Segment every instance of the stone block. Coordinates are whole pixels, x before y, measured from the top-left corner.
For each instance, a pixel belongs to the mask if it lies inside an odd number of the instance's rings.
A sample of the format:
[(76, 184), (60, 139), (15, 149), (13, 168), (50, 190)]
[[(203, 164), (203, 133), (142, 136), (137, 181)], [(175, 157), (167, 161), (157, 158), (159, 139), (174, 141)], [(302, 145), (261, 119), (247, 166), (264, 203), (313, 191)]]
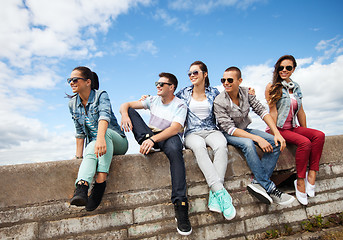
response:
[(252, 232), (264, 230), (276, 226), (283, 224), (301, 221), (305, 219), (307, 219), (306, 213), (304, 209), (298, 209), (296, 210), (284, 212), (278, 212), (271, 214), (259, 216), (251, 218), (245, 220), (246, 228), (247, 232)]
[(342, 158), (342, 163), (334, 163), (336, 164), (330, 167), (332, 167), (332, 171), (335, 175), (339, 175), (343, 174), (343, 160)]
[(139, 225), (135, 224), (129, 226), (128, 228), (128, 232), (129, 238), (134, 238), (146, 236), (159, 234), (159, 232), (173, 231), (177, 231), (176, 228), (176, 223), (174, 219), (172, 220), (164, 220), (152, 223), (142, 224)]
[(38, 223), (26, 223), (24, 224), (16, 225), (9, 227), (0, 228), (0, 239), (15, 239), (26, 240), (37, 239), (38, 237)]
[(306, 213), (307, 211), (308, 216), (313, 216), (317, 215), (326, 216), (334, 213), (338, 213), (343, 212), (343, 200), (341, 200), (333, 202), (318, 204), (306, 208)]
[(209, 193), (209, 188), (208, 186), (204, 184), (199, 184), (201, 185), (192, 186), (188, 188), (188, 195), (189, 197), (203, 195), (208, 195)]
[(327, 179), (323, 179), (316, 182), (316, 191), (319, 192), (330, 191), (343, 188), (343, 177), (337, 177), (335, 178)]
[(109, 230), (105, 232), (98, 233), (84, 234), (79, 234), (76, 236), (72, 237), (72, 239), (77, 240), (104, 240), (102, 239), (111, 240), (126, 239), (128, 238), (126, 229), (121, 229), (117, 230)]
[(166, 203), (164, 204), (160, 204), (151, 206), (141, 207), (136, 208), (133, 212), (134, 216), (134, 223), (141, 223), (154, 221), (172, 217), (175, 215), (173, 205), (170, 203)]
[(45, 222), (41, 224), (39, 231), (39, 236), (44, 239), (49, 238), (58, 237), (71, 234), (77, 234), (87, 232), (95, 231), (103, 229), (110, 227), (115, 227), (132, 224), (133, 222), (132, 215), (132, 211), (123, 211), (121, 212), (115, 212), (103, 214), (100, 214), (92, 216), (88, 216), (76, 218), (63, 219), (54, 221)]

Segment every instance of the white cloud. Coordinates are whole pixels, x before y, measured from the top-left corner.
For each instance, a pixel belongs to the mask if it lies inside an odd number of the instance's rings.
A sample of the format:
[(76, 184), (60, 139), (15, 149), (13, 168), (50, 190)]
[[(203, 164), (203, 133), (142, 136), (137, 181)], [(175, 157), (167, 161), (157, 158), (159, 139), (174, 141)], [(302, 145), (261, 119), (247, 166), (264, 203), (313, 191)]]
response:
[(172, 1), (169, 1), (169, 6), (171, 9), (180, 10), (191, 10), (198, 14), (206, 14), (217, 8), (226, 7), (233, 7), (244, 10), (259, 2), (266, 2), (266, 0), (212, 0), (208, 1), (204, 0), (176, 0)]
[[(61, 60), (71, 59), (75, 60), (86, 59), (104, 55), (103, 51), (98, 51), (95, 39), (101, 34), (105, 34), (117, 16), (140, 4), (146, 5), (150, 4), (151, 0), (122, 0), (118, 1), (106, 0), (86, 0), (82, 1), (76, 0), (63, 0), (55, 1), (33, 0), (24, 1), (20, 0), (7, 0), (1, 2), (0, 15), (0, 83), (2, 87), (0, 91), (0, 164), (10, 164), (41, 161), (70, 159), (74, 155), (75, 147), (74, 132), (67, 131), (63, 125), (49, 126), (50, 131), (43, 121), (25, 115), (39, 111), (42, 107), (49, 108), (43, 100), (33, 95), (31, 89), (53, 90), (62, 78), (58, 74)], [(154, 54), (158, 51), (151, 40), (138, 44), (141, 51), (147, 51)]]
[(154, 17), (156, 20), (162, 20), (166, 26), (172, 26), (178, 30), (182, 30), (180, 31), (185, 32), (189, 31), (188, 22), (181, 22), (177, 17), (173, 17), (168, 14), (164, 9), (158, 9), (155, 14)]
[(156, 55), (158, 53), (158, 49), (155, 45), (154, 41), (152, 40), (148, 40), (141, 42), (137, 42), (139, 43), (134, 42), (134, 39), (126, 41), (113, 42), (113, 47), (112, 54), (116, 55), (121, 53), (126, 54), (130, 56), (135, 57), (143, 53), (148, 53), (152, 55)]

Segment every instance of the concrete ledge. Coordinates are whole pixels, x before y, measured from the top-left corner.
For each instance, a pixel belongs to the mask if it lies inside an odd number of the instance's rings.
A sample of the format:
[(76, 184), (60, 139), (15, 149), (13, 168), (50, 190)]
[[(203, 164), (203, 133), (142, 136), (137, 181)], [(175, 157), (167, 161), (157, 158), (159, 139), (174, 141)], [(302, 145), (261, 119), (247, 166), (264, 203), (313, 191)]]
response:
[[(133, 155), (115, 156), (112, 161), (106, 192), (102, 204), (95, 212), (86, 212), (83, 208), (69, 207), (69, 200), (73, 194), (75, 180), (81, 160), (74, 160), (5, 166), (0, 166), (0, 239), (12, 237), (17, 238), (36, 239), (65, 238), (72, 239), (105, 237), (115, 239), (140, 239), (144, 237), (154, 239), (174, 239), (180, 237), (175, 231), (174, 212), (170, 201), (171, 187), (169, 167), (169, 162), (164, 153), (158, 152), (144, 156), (139, 154)], [(229, 222), (224, 220), (220, 214), (215, 214), (208, 211), (207, 206), (208, 187), (191, 150), (184, 150), (186, 173), (190, 203), (190, 214), (194, 232), (189, 239), (208, 239), (207, 236), (227, 237), (240, 239), (244, 236), (253, 236), (272, 226), (276, 227), (285, 223), (294, 224), (305, 219), (309, 216), (320, 214), (324, 215), (343, 211), (343, 136), (327, 136), (317, 182), (317, 196), (311, 200), (307, 208), (302, 207), (297, 201), (286, 207), (258, 203), (246, 190), (251, 173), (241, 152), (229, 145), (229, 163), (226, 175), (225, 185), (231, 194), (237, 210), (237, 217)], [(290, 146), (281, 154), (275, 173), (276, 175), (294, 172), (294, 164), (295, 146)], [(210, 155), (214, 153), (209, 149)]]

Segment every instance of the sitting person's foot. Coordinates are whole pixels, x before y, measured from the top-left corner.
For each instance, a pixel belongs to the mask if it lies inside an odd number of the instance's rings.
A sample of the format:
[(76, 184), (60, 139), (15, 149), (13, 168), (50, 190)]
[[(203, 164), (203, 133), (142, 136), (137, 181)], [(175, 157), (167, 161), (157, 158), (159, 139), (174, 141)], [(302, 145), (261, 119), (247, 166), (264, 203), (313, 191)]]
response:
[(295, 199), (294, 197), (286, 193), (284, 193), (277, 188), (274, 188), (269, 194), (273, 200), (273, 202), (282, 205), (288, 205), (292, 203)]
[(256, 183), (252, 183), (247, 186), (248, 191), (260, 201), (264, 203), (269, 204), (273, 203), (273, 200), (266, 191), (260, 184)]

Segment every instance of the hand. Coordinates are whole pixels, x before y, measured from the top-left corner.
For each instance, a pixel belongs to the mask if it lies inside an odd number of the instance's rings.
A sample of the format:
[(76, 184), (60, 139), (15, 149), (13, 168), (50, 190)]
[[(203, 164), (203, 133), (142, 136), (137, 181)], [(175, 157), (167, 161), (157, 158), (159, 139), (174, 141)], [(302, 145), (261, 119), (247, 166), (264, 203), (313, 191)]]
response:
[(149, 95), (142, 95), (140, 99), (139, 100), (139, 101), (143, 101), (147, 98), (151, 96)]
[(253, 95), (255, 95), (255, 89), (254, 88), (250, 88), (249, 86), (249, 89), (248, 94)]
[(273, 152), (273, 148), (271, 144), (263, 138), (262, 137), (258, 137), (257, 141), (256, 141), (264, 153), (265, 152)]
[(128, 132), (132, 131), (132, 123), (129, 117), (127, 116), (123, 116), (122, 114), (121, 123), (121, 130), (126, 131), (124, 132)]
[(280, 135), (282, 134), (275, 134), (274, 138), (275, 144), (277, 147), (279, 142), (280, 142), (281, 146), (280, 145), (280, 149), (281, 153), (285, 148), (286, 146), (286, 142), (285, 139)]
[(145, 139), (147, 140), (143, 141), (140, 147), (140, 153), (143, 154), (147, 154), (149, 153), (151, 149), (154, 145), (153, 141), (149, 140), (151, 139)]
[(94, 149), (94, 154), (95, 154), (97, 158), (102, 156), (107, 153), (107, 148), (105, 138), (97, 138)]

